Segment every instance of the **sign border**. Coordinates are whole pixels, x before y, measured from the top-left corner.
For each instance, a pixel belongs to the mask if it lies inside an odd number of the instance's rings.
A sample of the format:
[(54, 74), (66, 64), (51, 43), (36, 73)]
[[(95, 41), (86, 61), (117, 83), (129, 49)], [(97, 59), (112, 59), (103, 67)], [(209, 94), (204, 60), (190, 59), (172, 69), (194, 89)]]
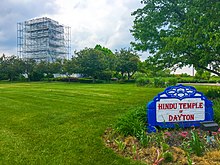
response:
[[(157, 95), (154, 99), (147, 104), (147, 110), (148, 128), (148, 132), (156, 132), (158, 126), (159, 127), (164, 128), (168, 128), (183, 127), (181, 128), (190, 127), (198, 127), (200, 126), (200, 122), (209, 121), (213, 121), (213, 119), (214, 115), (212, 105), (213, 107), (213, 103), (205, 97), (203, 93), (197, 91), (194, 87), (190, 86), (185, 86), (181, 84), (180, 84), (176, 86), (171, 86), (167, 88), (162, 92)], [(196, 121), (191, 121), (171, 122), (157, 122), (156, 119), (156, 103), (162, 99), (170, 99), (172, 98), (176, 98), (174, 99), (182, 100), (186, 98), (199, 98), (205, 102), (205, 118), (204, 120)]]

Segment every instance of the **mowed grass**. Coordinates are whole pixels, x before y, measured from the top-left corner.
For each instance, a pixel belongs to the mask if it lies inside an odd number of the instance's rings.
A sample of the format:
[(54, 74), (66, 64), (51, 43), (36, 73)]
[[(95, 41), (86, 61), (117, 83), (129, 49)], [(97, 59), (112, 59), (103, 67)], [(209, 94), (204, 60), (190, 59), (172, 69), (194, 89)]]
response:
[[(139, 164), (139, 162), (135, 162), (117, 155), (110, 149), (106, 148), (102, 138), (104, 132), (107, 127), (111, 127), (119, 118), (127, 113), (137, 106), (143, 106), (155, 96), (165, 89), (157, 88), (147, 88), (137, 87), (133, 84), (93, 84), (61, 83), (0, 83), (0, 164), (49, 164), (104, 165), (114, 165)], [(200, 91), (205, 91), (207, 87), (198, 87)]]
[(109, 127), (116, 122), (119, 117), (122, 116), (136, 106), (144, 105), (156, 95), (156, 94), (164, 89), (144, 88), (137, 87), (133, 84), (96, 84), (42, 83), (0, 83), (0, 164), (53, 164), (100, 165), (111, 165), (140, 164), (119, 156), (109, 149), (105, 147), (104, 143), (101, 137), (107, 127)]

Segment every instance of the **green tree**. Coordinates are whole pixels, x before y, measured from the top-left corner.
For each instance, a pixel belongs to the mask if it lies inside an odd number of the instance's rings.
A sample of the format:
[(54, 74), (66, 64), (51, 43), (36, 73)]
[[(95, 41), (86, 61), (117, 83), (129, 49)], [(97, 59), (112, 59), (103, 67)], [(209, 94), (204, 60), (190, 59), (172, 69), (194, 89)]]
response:
[(54, 60), (56, 61), (50, 62), (43, 60), (39, 62), (35, 68), (36, 74), (37, 72), (39, 76), (42, 75), (44, 75), (44, 77), (47, 77), (49, 82), (49, 78), (55, 77), (54, 76), (54, 74), (58, 73), (58, 74), (62, 72), (62, 61), (63, 60), (59, 59)]
[(108, 66), (107, 70), (110, 71), (114, 71), (116, 68), (116, 58), (114, 54), (110, 49), (103, 47), (100, 45), (96, 45), (94, 49), (97, 50), (101, 51), (104, 55), (106, 65)]
[(29, 82), (31, 79), (32, 74), (33, 76), (34, 68), (35, 68), (37, 64), (35, 60), (33, 59), (27, 59), (25, 60), (24, 61), (25, 65), (24, 63), (25, 67), (24, 65), (25, 69), (25, 74), (27, 75), (28, 79)]
[(201, 79), (205, 80), (209, 80), (211, 76), (211, 73), (202, 69), (197, 69), (196, 71), (195, 78), (200, 80)]
[(32, 81), (40, 81), (43, 77), (44, 79), (45, 74), (48, 74), (48, 69), (49, 71), (48, 66), (48, 62), (44, 61), (38, 61), (40, 62), (36, 62), (35, 65), (31, 66), (34, 68), (31, 68), (31, 71), (29, 75), (29, 79)]
[(73, 58), (75, 58), (78, 70), (78, 73), (80, 73), (84, 75), (89, 76), (93, 78), (93, 82), (95, 82), (95, 79), (99, 77), (99, 75), (103, 74), (104, 71), (108, 71), (109, 67), (109, 64), (105, 57), (105, 54), (101, 51), (96, 49), (90, 48), (86, 48), (78, 52), (75, 52), (76, 56)]
[(58, 74), (62, 73), (62, 59), (56, 59), (56, 60), (49, 64), (49, 70), (50, 74)]
[[(217, 0), (187, 0), (183, 1), (179, 0), (142, 0), (143, 8), (139, 9), (132, 13), (135, 18), (131, 32), (136, 41), (131, 43), (136, 50), (149, 51), (155, 56), (148, 58), (161, 68), (171, 68), (182, 67), (187, 65), (202, 69), (216, 74), (220, 77), (220, 27), (219, 29), (220, 21), (220, 2)], [(212, 64), (212, 67), (207, 67)]]
[(6, 57), (4, 53), (0, 58), (0, 80), (4, 80), (7, 79), (7, 76), (5, 72), (5, 59)]
[(157, 65), (151, 61), (147, 59), (148, 60), (146, 60), (142, 62), (141, 63), (142, 71), (143, 69), (144, 73), (148, 75), (148, 77), (170, 77), (171, 75), (171, 71), (169, 69), (157, 67)]
[(138, 70), (138, 66), (140, 61), (140, 59), (138, 55), (135, 51), (133, 51), (130, 49), (121, 49), (120, 51), (116, 51), (115, 54), (117, 62), (116, 69), (117, 72), (121, 73), (122, 77), (126, 74), (127, 74), (129, 80), (131, 78), (134, 73)]
[(94, 49), (97, 50), (101, 51), (102, 52), (104, 56), (104, 60), (107, 68), (102, 72), (98, 75), (98, 78), (102, 80), (106, 80), (109, 81), (112, 77), (115, 72), (116, 68), (116, 59), (115, 55), (110, 49), (103, 47), (100, 45), (96, 45)]
[(25, 73), (25, 69), (24, 65), (25, 67), (24, 61), (23, 61), (15, 56), (8, 56), (10, 57), (3, 56), (0, 61), (1, 61), (1, 73), (4, 77), (5, 79), (9, 79), (10, 81), (17, 80), (18, 80), (21, 75)]
[(70, 83), (70, 77), (73, 73), (77, 73), (81, 72), (79, 70), (79, 66), (77, 64), (76, 58), (73, 57), (71, 60), (66, 60), (66, 58), (63, 62), (62, 69), (62, 73), (65, 74), (68, 78)]
[(100, 45), (96, 45), (94, 49), (96, 50), (100, 50), (101, 51), (105, 54), (113, 54), (113, 53), (110, 49), (103, 47)]

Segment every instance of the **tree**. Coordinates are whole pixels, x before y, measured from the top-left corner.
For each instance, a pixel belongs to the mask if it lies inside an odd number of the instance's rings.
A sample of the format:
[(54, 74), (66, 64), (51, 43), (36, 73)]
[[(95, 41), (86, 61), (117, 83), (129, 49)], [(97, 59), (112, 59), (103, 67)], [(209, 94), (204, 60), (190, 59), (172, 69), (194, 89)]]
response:
[(72, 58), (76, 60), (76, 62), (78, 69), (78, 73), (85, 74), (83, 75), (89, 76), (93, 78), (93, 82), (96, 81), (94, 80), (100, 76), (103, 72), (108, 70), (110, 68), (108, 64), (110, 64), (106, 61), (105, 54), (101, 51), (96, 49), (90, 48), (86, 48), (78, 52), (75, 52), (76, 56), (76, 57)]
[(70, 60), (65, 59), (63, 62), (62, 68), (62, 72), (68, 77), (68, 81), (70, 82), (70, 76), (74, 73), (79, 73), (79, 69), (77, 63), (76, 58), (73, 58)]
[(15, 56), (11, 56), (7, 57), (6, 56), (2, 56), (0, 60), (1, 62), (1, 75), (5, 76), (4, 77), (4, 79), (9, 79), (11, 81), (19, 79), (20, 76), (25, 73), (25, 67), (24, 67), (25, 65), (23, 61)]
[(205, 80), (209, 80), (211, 76), (211, 73), (207, 71), (205, 71), (202, 69), (197, 69), (196, 71), (195, 78), (201, 80), (201, 79)]
[(155, 63), (150, 60), (144, 60), (146, 61), (142, 62), (141, 67), (140, 69), (144, 71), (144, 73), (145, 73), (150, 77), (167, 77), (171, 76), (171, 71), (169, 69), (163, 68), (158, 67)]
[(50, 63), (49, 64), (49, 70), (50, 74), (58, 74), (62, 73), (62, 59), (56, 59), (56, 60)]
[[(148, 58), (161, 68), (173, 68), (182, 67), (187, 65), (202, 69), (216, 74), (220, 77), (220, 18), (220, 2), (217, 0), (187, 0), (183, 1), (179, 0), (142, 0), (144, 7), (133, 12), (132, 15), (135, 16), (134, 24), (131, 32), (136, 41), (131, 43), (136, 50), (150, 51), (154, 56)], [(209, 65), (213, 66), (210, 69)]]
[(31, 81), (39, 81), (44, 78), (44, 74), (47, 73), (48, 73), (48, 65), (46, 61), (41, 61), (37, 62), (33, 60), (29, 59), (30, 60), (26, 60), (26, 73), (28, 69), (29, 74), (28, 72), (27, 75), (28, 73), (28, 79)]
[(108, 71), (112, 71), (116, 69), (116, 60), (115, 56), (111, 50), (107, 48), (100, 46), (101, 45), (96, 45), (94, 49), (97, 50), (101, 51), (104, 55), (105, 61), (108, 67), (107, 69)]
[(25, 74), (27, 74), (28, 80), (29, 81), (30, 81), (34, 73), (32, 72), (34, 72), (34, 68), (35, 68), (37, 64), (35, 60), (33, 59), (27, 59), (25, 60), (24, 60)]
[(5, 59), (6, 57), (4, 53), (0, 58), (0, 72), (1, 70), (0, 75), (0, 80), (4, 80), (7, 79), (7, 76), (4, 70), (5, 68)]
[(109, 81), (112, 77), (115, 72), (116, 68), (116, 57), (110, 49), (103, 47), (100, 45), (96, 45), (94, 49), (97, 50), (101, 51), (104, 56), (104, 60), (107, 68), (102, 72), (98, 75), (98, 78), (102, 80), (107, 80)]
[(127, 74), (129, 80), (131, 78), (134, 73), (138, 70), (138, 64), (140, 61), (138, 54), (130, 49), (121, 49), (120, 51), (116, 51), (116, 54), (115, 52), (117, 62), (116, 71), (121, 73), (122, 77), (126, 74)]

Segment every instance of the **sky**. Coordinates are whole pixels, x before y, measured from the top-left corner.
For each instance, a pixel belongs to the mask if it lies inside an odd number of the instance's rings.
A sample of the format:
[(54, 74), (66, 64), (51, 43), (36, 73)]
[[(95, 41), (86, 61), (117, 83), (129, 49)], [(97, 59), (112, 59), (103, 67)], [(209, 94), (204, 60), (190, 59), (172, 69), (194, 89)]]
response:
[[(57, 21), (61, 24), (71, 27), (71, 42), (72, 54), (75, 50), (79, 51), (87, 47), (94, 47), (97, 43), (112, 50), (113, 52), (122, 48), (129, 48), (131, 40), (134, 40), (129, 30), (132, 28), (134, 17), (130, 14), (142, 6), (139, 0), (46, 0), (1, 0), (0, 11), (0, 54), (13, 55), (17, 55), (17, 23), (36, 18), (43, 17), (47, 17)], [(143, 54), (142, 60), (146, 59), (146, 52), (144, 56)]]
[[(131, 47), (130, 42), (134, 40), (133, 36), (131, 35), (130, 30), (132, 27), (134, 18), (130, 13), (144, 6), (139, 2), (142, 0), (45, 0), (1, 0), (0, 9), (0, 57), (3, 53), (7, 56), (12, 55), (17, 55), (17, 23), (26, 21), (34, 18), (47, 17), (57, 21), (61, 24), (71, 27), (71, 56), (75, 50), (78, 51), (84, 49), (85, 47), (92, 48), (97, 44), (99, 44), (112, 50), (113, 52), (122, 48), (127, 48)], [(142, 61), (146, 59), (149, 55), (147, 52), (138, 52)], [(183, 71), (187, 73), (192, 71), (185, 69)], [(182, 70), (177, 70), (177, 73), (182, 73)]]

